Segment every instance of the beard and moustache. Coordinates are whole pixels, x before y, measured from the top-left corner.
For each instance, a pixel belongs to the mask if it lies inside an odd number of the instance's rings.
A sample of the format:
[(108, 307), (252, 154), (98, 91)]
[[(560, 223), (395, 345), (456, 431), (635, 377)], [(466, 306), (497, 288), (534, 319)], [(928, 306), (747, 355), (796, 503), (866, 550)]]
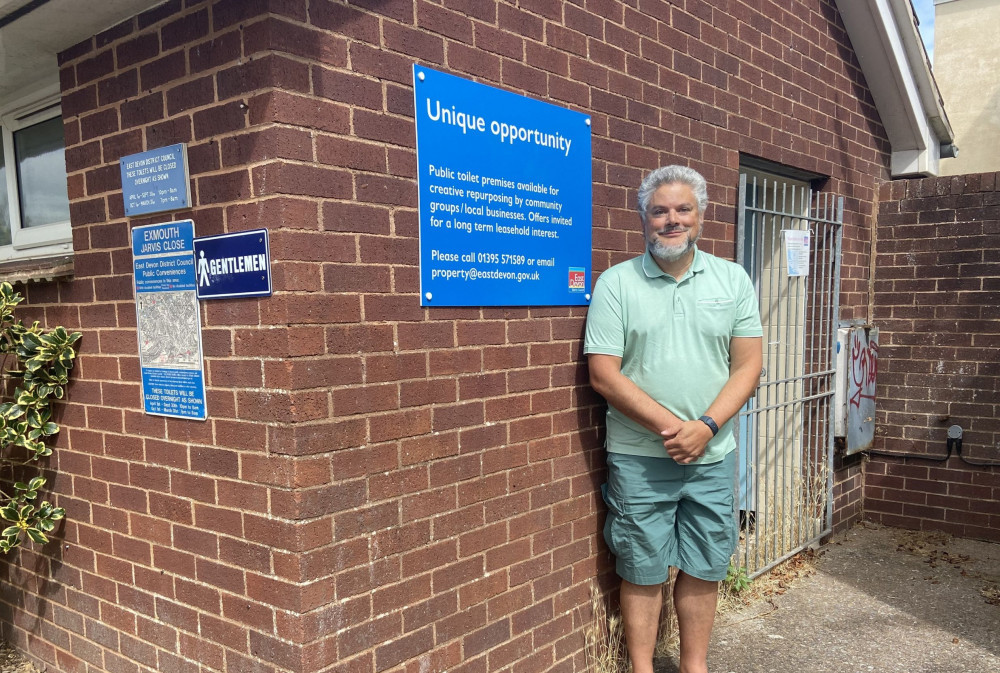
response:
[[(681, 259), (691, 250), (695, 247), (695, 244), (700, 237), (700, 233), (696, 236), (687, 238), (684, 242), (673, 245), (666, 245), (658, 239), (648, 242), (647, 246), (652, 256), (662, 261), (670, 263)], [(681, 227), (666, 227), (655, 233), (662, 234)]]

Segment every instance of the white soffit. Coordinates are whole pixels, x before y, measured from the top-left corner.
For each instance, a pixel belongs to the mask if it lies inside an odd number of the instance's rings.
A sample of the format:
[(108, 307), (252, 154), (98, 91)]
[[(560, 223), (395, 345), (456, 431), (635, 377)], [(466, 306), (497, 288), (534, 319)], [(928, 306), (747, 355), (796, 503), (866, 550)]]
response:
[(952, 144), (954, 136), (924, 49), (909, 0), (835, 0), (891, 145), (893, 175), (938, 175), (941, 146)]
[(164, 0), (0, 0), (0, 32), (0, 106), (12, 100), (33, 92), (34, 88), (57, 81), (58, 76), (57, 53), (124, 20), (153, 7), (162, 4)]

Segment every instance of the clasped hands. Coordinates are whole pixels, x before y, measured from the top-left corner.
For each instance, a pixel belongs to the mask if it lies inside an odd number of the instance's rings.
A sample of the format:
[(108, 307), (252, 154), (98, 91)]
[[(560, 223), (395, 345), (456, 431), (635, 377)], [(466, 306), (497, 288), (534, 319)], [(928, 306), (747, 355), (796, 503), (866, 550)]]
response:
[(713, 436), (712, 430), (702, 420), (682, 421), (678, 421), (659, 433), (664, 439), (664, 447), (668, 455), (680, 464), (688, 464), (700, 458), (705, 452), (706, 447)]

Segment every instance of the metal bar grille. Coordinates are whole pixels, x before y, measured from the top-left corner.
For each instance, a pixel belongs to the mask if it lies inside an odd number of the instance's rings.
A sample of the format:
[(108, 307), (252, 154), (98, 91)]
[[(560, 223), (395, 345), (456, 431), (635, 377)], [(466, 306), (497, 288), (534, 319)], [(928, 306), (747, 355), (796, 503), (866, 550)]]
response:
[[(814, 193), (808, 186), (781, 179), (760, 178), (740, 176), (737, 242), (737, 259), (749, 273), (757, 291), (764, 330), (764, 368), (757, 393), (740, 413), (736, 434), (741, 455), (740, 487), (742, 532), (738, 559), (751, 578), (764, 572), (831, 532), (832, 490), (833, 429), (832, 418), (834, 352), (839, 298), (843, 197)], [(790, 276), (785, 242), (788, 231), (809, 231), (808, 276)]]

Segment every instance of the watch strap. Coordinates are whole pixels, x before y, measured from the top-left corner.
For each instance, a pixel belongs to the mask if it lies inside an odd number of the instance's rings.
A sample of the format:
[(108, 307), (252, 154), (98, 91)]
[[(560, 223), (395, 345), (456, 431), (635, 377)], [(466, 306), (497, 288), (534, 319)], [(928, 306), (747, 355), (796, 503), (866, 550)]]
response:
[(719, 428), (716, 422), (709, 415), (704, 415), (697, 419), (706, 424), (712, 431), (713, 437), (717, 435), (719, 431)]

